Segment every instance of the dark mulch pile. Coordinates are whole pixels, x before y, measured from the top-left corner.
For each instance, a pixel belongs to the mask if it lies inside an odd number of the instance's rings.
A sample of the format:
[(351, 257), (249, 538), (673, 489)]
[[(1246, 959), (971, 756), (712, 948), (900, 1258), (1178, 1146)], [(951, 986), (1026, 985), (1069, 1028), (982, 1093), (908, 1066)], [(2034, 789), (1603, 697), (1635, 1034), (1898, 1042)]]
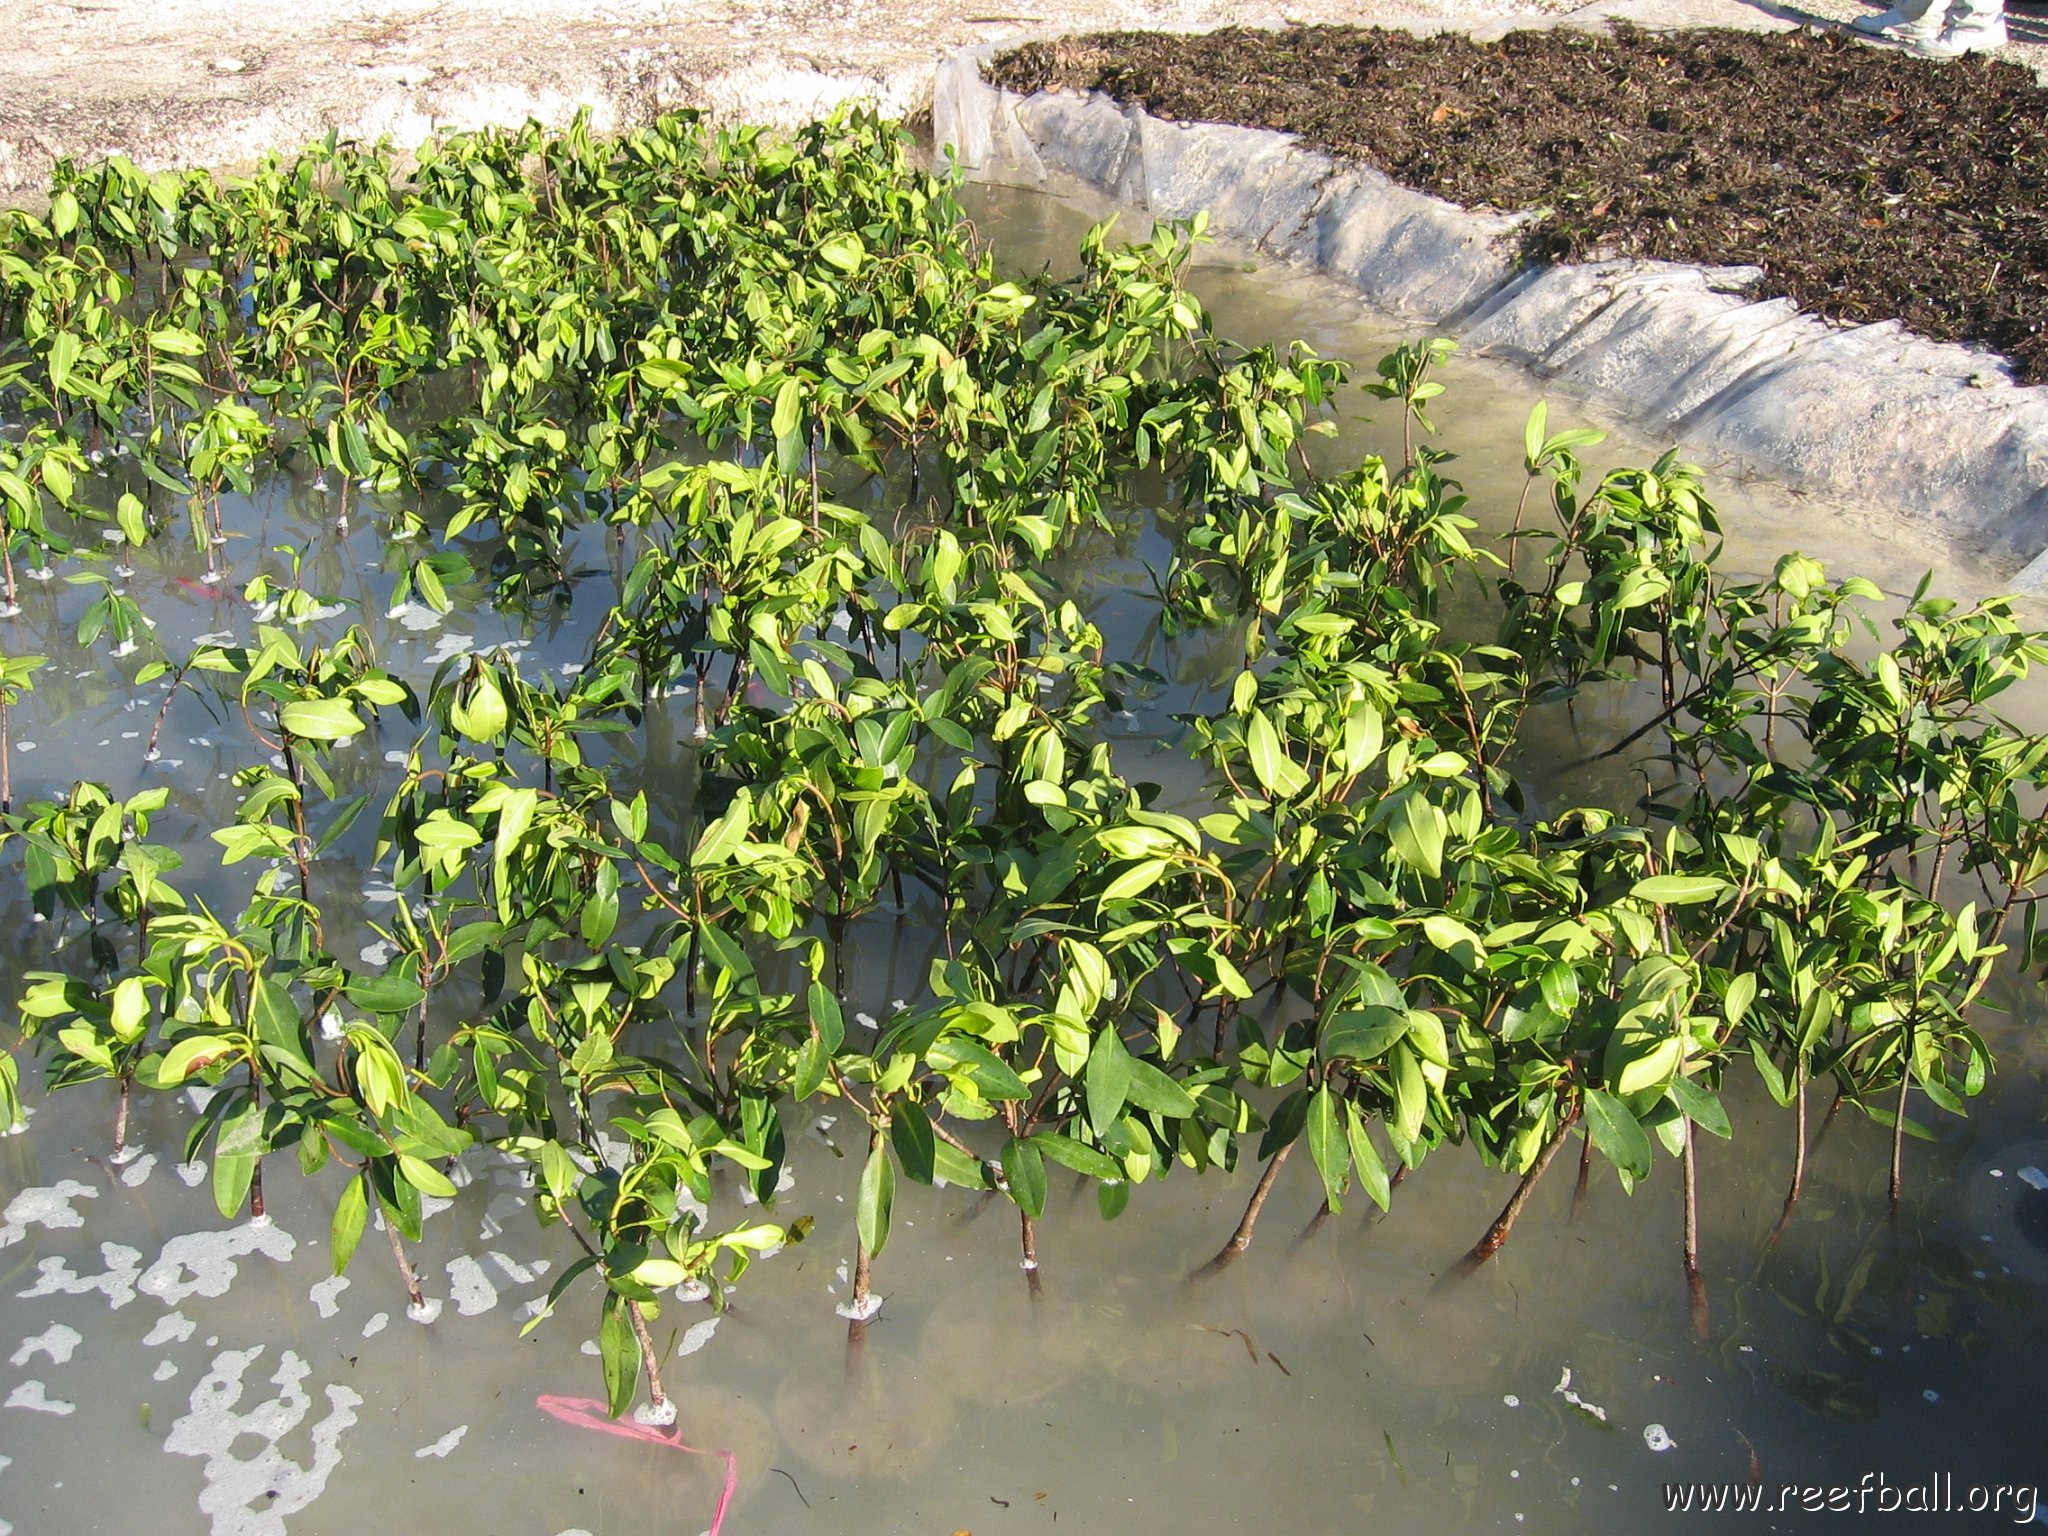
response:
[(1315, 146), (1371, 163), (1406, 184), (1469, 206), (1546, 210), (1527, 235), (1532, 257), (1562, 260), (1603, 253), (1764, 268), (1766, 292), (1847, 322), (1897, 318), (1929, 337), (1986, 342), (2014, 359), (2023, 382), (2048, 383), (2048, 96), (2024, 69), (1978, 58), (1938, 65), (1820, 33), (1523, 31), (1492, 43), (1353, 27), (1275, 31), (1230, 29), (1199, 36), (1110, 33), (1027, 46), (994, 62), (990, 78), (1011, 90), (1096, 89), (1170, 119), (1220, 121), (1293, 131)]

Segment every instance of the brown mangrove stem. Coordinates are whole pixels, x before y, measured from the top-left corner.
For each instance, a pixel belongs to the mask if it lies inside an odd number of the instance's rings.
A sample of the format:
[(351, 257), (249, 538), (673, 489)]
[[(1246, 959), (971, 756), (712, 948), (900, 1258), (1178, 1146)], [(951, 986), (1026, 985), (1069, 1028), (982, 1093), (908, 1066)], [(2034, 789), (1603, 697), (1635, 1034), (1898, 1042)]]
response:
[(1535, 1162), (1524, 1175), (1498, 1216), (1467, 1256), (1466, 1264), (1475, 1267), (1492, 1258), (1507, 1241), (1518, 1218), (1538, 1183), (1554, 1159), (1579, 1116), (1576, 1104), (1543, 1148)]
[(1267, 1164), (1249, 1199), (1242, 1217), (1231, 1237), (1214, 1258), (1197, 1273), (1197, 1277), (1215, 1272), (1226, 1266), (1247, 1250), (1251, 1243), (1256, 1222), (1281, 1169), (1293, 1149), (1293, 1142), (1281, 1148)]
[(638, 1302), (627, 1300), (625, 1308), (640, 1348), (647, 1373), (652, 1406), (659, 1415), (668, 1407), (668, 1400), (660, 1374), (659, 1357)]

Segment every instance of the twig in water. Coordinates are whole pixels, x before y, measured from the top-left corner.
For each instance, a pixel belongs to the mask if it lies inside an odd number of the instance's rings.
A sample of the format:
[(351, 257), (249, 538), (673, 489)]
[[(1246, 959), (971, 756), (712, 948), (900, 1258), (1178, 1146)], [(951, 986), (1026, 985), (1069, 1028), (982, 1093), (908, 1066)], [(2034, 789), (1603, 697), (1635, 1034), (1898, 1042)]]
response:
[(800, 1485), (791, 1473), (779, 1467), (770, 1467), (770, 1471), (783, 1476), (791, 1483), (793, 1489), (806, 1508), (810, 1508), (807, 1497), (803, 1493)]

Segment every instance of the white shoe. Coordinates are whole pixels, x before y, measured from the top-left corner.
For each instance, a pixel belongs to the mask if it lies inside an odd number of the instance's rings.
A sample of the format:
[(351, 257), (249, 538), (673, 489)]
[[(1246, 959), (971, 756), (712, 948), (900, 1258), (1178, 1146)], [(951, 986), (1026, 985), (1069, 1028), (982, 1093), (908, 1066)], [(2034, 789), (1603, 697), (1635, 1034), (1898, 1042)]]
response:
[(1945, 7), (1938, 11), (1932, 3), (1923, 3), (1915, 10), (1902, 5), (1875, 16), (1867, 15), (1854, 18), (1849, 25), (1853, 31), (1876, 41), (1911, 48), (1936, 45), (1944, 29)]
[(1974, 52), (1985, 52), (2005, 47), (2009, 40), (2006, 26), (2002, 18), (1994, 18), (1988, 22), (1965, 25), (1945, 25), (1932, 40), (1907, 42), (1902, 45), (1919, 57), (1938, 60), (1956, 59)]

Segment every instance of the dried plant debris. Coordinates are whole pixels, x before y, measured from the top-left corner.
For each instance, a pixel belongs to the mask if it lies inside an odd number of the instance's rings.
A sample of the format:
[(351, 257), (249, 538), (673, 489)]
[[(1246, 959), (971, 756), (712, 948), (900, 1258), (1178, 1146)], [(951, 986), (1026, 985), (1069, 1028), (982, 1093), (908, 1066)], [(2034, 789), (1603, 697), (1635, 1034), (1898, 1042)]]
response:
[(2011, 357), (2021, 383), (2048, 381), (2048, 97), (2025, 69), (1976, 57), (1938, 65), (1821, 32), (1762, 34), (1717, 30), (1657, 34), (1619, 25), (1611, 35), (1566, 30), (1513, 32), (1494, 42), (1363, 28), (1229, 29), (1195, 37), (1113, 32), (1027, 46), (994, 61), (990, 78), (1011, 90), (1099, 90), (1173, 120), (1202, 119), (1287, 130), (1316, 147), (1368, 162), (1408, 185), (1467, 205), (1541, 212), (1525, 234), (1531, 259), (1566, 260), (1609, 254), (1763, 268), (1760, 296), (1786, 295), (1805, 309), (1847, 323), (1896, 319), (1934, 339), (1986, 343)]

